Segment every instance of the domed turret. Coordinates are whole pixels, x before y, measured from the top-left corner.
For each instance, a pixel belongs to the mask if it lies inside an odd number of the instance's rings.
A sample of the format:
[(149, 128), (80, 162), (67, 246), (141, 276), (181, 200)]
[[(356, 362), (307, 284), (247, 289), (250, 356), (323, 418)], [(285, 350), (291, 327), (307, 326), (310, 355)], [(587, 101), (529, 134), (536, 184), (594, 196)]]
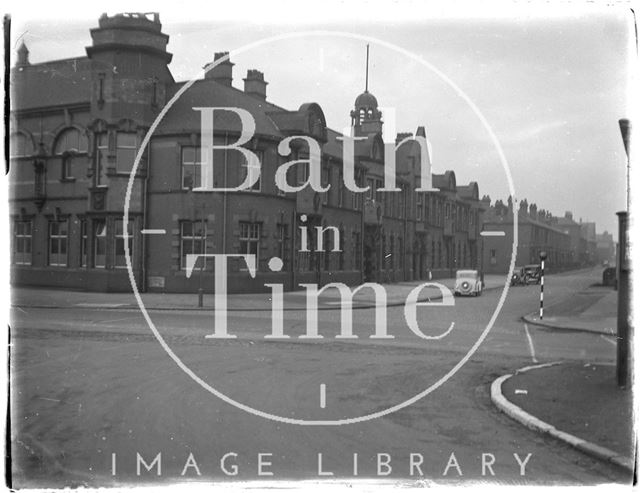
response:
[(366, 90), (357, 97), (354, 104), (354, 108), (351, 112), (352, 124), (354, 128), (356, 136), (368, 135), (374, 133), (379, 133), (382, 129), (382, 114), (378, 108), (378, 103), (376, 97)]
[(377, 100), (374, 95), (366, 91), (357, 96), (354, 105), (356, 109), (363, 108), (377, 108), (378, 104)]

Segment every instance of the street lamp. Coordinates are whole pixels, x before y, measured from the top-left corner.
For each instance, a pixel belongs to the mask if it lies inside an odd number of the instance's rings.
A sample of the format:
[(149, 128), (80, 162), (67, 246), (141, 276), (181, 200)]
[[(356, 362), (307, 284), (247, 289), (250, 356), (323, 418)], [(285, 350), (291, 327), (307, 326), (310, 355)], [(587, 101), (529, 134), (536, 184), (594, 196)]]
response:
[(540, 308), (539, 317), (541, 321), (543, 318), (543, 309), (544, 287), (544, 271), (545, 259), (547, 258), (547, 254), (544, 250), (539, 253), (540, 262), (541, 261), (540, 284)]
[[(627, 211), (617, 212), (619, 222), (618, 233), (619, 237), (617, 267), (618, 302), (617, 319), (617, 385), (624, 388), (628, 386), (631, 366), (630, 361), (632, 356), (630, 350), (632, 334), (632, 328), (629, 322), (629, 302), (630, 284), (628, 252), (628, 221), (629, 197), (627, 194)], [(620, 119), (619, 125), (627, 157), (627, 185), (629, 182), (630, 146), (631, 123), (626, 119)]]

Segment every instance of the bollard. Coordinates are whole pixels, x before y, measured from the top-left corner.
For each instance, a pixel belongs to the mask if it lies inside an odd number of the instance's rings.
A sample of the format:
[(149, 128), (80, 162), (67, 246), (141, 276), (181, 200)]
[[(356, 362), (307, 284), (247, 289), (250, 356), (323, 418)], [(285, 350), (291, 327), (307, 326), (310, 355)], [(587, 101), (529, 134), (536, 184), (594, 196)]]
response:
[(198, 307), (202, 308), (203, 306), (203, 290), (204, 289), (200, 288), (198, 290)]
[(539, 255), (541, 263), (540, 282), (540, 306), (539, 317), (542, 321), (544, 311), (543, 307), (544, 293), (544, 270), (545, 260), (547, 256), (546, 252), (541, 251)]
[(618, 212), (619, 224), (619, 246), (617, 264), (618, 276), (617, 342), (617, 382), (620, 387), (627, 388), (630, 386), (631, 354), (630, 350), (632, 335), (632, 330), (629, 319), (629, 299), (630, 287), (629, 264), (627, 251), (628, 245), (628, 212)]

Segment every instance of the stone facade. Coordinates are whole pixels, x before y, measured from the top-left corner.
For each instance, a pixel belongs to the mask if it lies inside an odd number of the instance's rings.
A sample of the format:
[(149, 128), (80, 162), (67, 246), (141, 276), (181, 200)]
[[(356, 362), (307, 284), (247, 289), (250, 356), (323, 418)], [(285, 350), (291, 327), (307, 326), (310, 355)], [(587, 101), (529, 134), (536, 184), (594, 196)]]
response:
[[(165, 115), (143, 150), (129, 193), (129, 225), (123, 223), (124, 205), (134, 160), (150, 127), (166, 103), (185, 83), (175, 81), (168, 67), (172, 57), (157, 14), (102, 15), (84, 57), (31, 64), (27, 47), (20, 46), (17, 64), (12, 70), (10, 205), (12, 224), (12, 279), (13, 283), (106, 291), (130, 290), (124, 245), (129, 247), (134, 278), (140, 290), (175, 292), (212, 291), (214, 274), (213, 262), (199, 260), (191, 278), (186, 275), (185, 258), (190, 253), (256, 254), (259, 271), (253, 280), (240, 260), (229, 261), (229, 292), (266, 290), (264, 283), (282, 282), (288, 290), (302, 283), (340, 281), (352, 285), (367, 281), (390, 282), (451, 276), (456, 268), (478, 268), (483, 207), (476, 182), (458, 186), (453, 170), (431, 177), (437, 192), (415, 192), (420, 185), (421, 148), (409, 134), (399, 134), (395, 154), (398, 192), (382, 192), (385, 164), (381, 114), (375, 97), (367, 91), (357, 96), (351, 113), (354, 135), (364, 138), (355, 144), (356, 182), (371, 189), (354, 194), (343, 185), (343, 136), (328, 127), (320, 104), (303, 102), (297, 110), (285, 110), (269, 101), (264, 73), (249, 69), (241, 91), (233, 86), (233, 65), (224, 52), (215, 54), (214, 61), (224, 60), (193, 84)], [(197, 192), (201, 164), (199, 107), (242, 107), (254, 117), (257, 131), (246, 146), (260, 158), (261, 178), (251, 189), (235, 192)], [(285, 158), (276, 151), (283, 138), (299, 135), (313, 138), (321, 147), (322, 182), (332, 188), (321, 194), (309, 188), (297, 193), (281, 193), (274, 181), (276, 169), (288, 160), (309, 158), (309, 148), (303, 140), (292, 142), (292, 154)], [(215, 186), (237, 186), (243, 181), (249, 167), (238, 151), (215, 149)], [(239, 119), (217, 111), (214, 124), (214, 144), (224, 146), (239, 139)], [(310, 245), (315, 246), (315, 226), (325, 228), (323, 251), (302, 252), (301, 228), (307, 226)], [(304, 183), (310, 170), (299, 164), (289, 172), (288, 183)], [(278, 256), (285, 265), (279, 273), (270, 271), (268, 259)], [(414, 135), (427, 138), (423, 126)]]

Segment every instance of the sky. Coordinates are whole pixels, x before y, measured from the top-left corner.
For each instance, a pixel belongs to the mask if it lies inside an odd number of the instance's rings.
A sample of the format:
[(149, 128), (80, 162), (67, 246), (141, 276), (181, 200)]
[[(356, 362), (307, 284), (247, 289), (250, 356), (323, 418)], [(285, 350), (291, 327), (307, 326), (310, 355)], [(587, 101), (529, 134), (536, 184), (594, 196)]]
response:
[[(296, 109), (304, 102), (317, 102), (322, 107), (329, 126), (340, 131), (349, 125), (355, 97), (364, 90), (366, 44), (370, 43), (369, 91), (377, 97), (380, 107), (395, 109), (397, 131), (414, 131), (424, 125), (431, 147), (434, 173), (454, 170), (459, 184), (477, 181), (482, 195), (505, 200), (509, 193), (507, 176), (489, 132), (467, 102), (437, 72), (445, 75), (477, 108), (500, 143), (513, 179), (515, 196), (559, 216), (571, 210), (575, 220), (596, 221), (597, 231), (617, 232), (616, 212), (626, 208), (626, 157), (618, 125), (619, 118), (631, 118), (632, 77), (636, 55), (633, 20), (625, 6), (606, 7), (575, 3), (569, 7), (536, 7), (515, 3), (499, 10), (447, 7), (440, 3), (388, 2), (381, 11), (370, 2), (343, 3), (335, 0), (306, 13), (290, 2), (268, 2), (238, 9), (240, 3), (214, 8), (159, 10), (164, 32), (170, 36), (168, 50), (174, 54), (170, 69), (177, 81), (201, 77), (201, 69), (219, 51), (232, 51), (235, 87), (242, 88), (247, 69), (255, 68), (265, 73), (268, 100), (287, 109)], [(12, 44), (15, 49), (22, 40), (29, 46), (31, 63), (83, 55), (90, 41), (89, 29), (96, 26), (101, 12), (84, 10), (74, 16), (44, 15), (37, 9), (12, 14)], [(269, 37), (310, 31), (328, 31), (322, 35), (309, 35), (272, 41), (234, 55), (233, 51)], [(109, 14), (127, 10), (114, 7)]]

